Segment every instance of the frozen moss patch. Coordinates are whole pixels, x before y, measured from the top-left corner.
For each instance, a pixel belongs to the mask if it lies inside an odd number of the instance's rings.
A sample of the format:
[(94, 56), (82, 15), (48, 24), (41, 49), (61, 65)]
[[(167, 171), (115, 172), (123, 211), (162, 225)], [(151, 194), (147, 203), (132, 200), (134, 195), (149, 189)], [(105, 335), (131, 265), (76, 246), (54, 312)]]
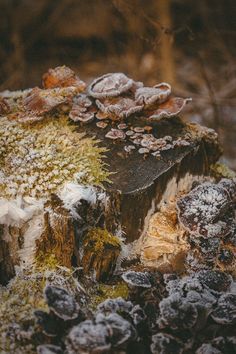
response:
[(5, 117), (0, 119), (0, 188), (1, 196), (11, 198), (19, 195), (35, 197), (46, 197), (52, 193), (56, 193), (66, 182), (75, 180), (79, 174), (80, 183), (94, 185), (101, 185), (103, 181), (108, 180), (108, 174), (105, 170), (105, 166), (102, 160), (105, 149), (97, 145), (98, 141), (91, 138), (87, 138), (82, 134), (75, 131), (75, 127), (71, 125), (66, 117), (60, 116), (59, 118), (51, 119), (46, 119), (33, 125), (22, 125)]
[(105, 229), (97, 228), (92, 228), (87, 234), (84, 241), (84, 246), (86, 249), (90, 248), (93, 252), (98, 253), (102, 253), (105, 247), (109, 247), (120, 248), (121, 243), (119, 239), (115, 236), (110, 233)]
[(217, 164), (211, 165), (211, 172), (215, 178), (219, 178), (217, 179), (224, 178), (230, 178), (228, 179), (234, 178), (236, 177), (236, 173), (227, 166), (225, 164), (219, 163), (215, 163)]
[(109, 298), (113, 299), (121, 297), (126, 300), (127, 298), (128, 300), (129, 291), (128, 286), (123, 282), (114, 285), (108, 284), (99, 283), (96, 293), (91, 296), (91, 308), (94, 309), (98, 306), (97, 305)]

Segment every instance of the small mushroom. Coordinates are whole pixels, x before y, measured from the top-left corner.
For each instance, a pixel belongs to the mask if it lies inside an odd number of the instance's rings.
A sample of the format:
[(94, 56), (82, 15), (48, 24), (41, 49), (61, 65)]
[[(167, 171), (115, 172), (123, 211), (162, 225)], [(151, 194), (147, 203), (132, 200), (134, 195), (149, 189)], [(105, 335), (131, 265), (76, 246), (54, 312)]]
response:
[(131, 153), (134, 149), (135, 151), (135, 146), (133, 145), (127, 145), (129, 146), (124, 146), (124, 150), (128, 153)]
[(128, 132), (127, 130), (125, 134), (128, 136), (130, 136), (134, 135), (134, 132), (132, 130), (128, 130)]
[(99, 109), (113, 120), (118, 120), (126, 118), (133, 114), (141, 112), (143, 108), (143, 105), (137, 105), (133, 99), (126, 97), (116, 97), (114, 98), (107, 99), (101, 100), (96, 99), (96, 104)]
[(135, 93), (135, 99), (138, 105), (139, 104), (144, 104), (146, 108), (155, 104), (160, 104), (166, 101), (169, 96), (171, 93), (171, 87), (169, 84), (165, 83), (161, 83), (153, 87), (144, 87), (138, 88), (136, 92)]
[(119, 298), (111, 299), (107, 299), (103, 302), (98, 305), (97, 310), (98, 312), (102, 312), (104, 314), (115, 313), (119, 312), (118, 313), (124, 312), (125, 313), (130, 313), (133, 307), (132, 303), (129, 301), (124, 300), (122, 297), (117, 297)]
[(158, 323), (161, 328), (165, 328), (167, 327), (175, 330), (178, 329), (190, 329), (196, 324), (198, 316), (198, 311), (194, 304), (190, 303), (183, 297), (178, 293), (173, 293), (173, 294), (162, 300), (159, 305), (160, 311), (160, 317)]
[(123, 130), (127, 129), (127, 127), (128, 127), (126, 123), (122, 123), (118, 124), (117, 128)]
[(149, 153), (149, 149), (142, 147), (144, 148), (140, 148), (138, 151), (139, 154), (144, 154)]
[(66, 347), (69, 353), (105, 353), (109, 351), (111, 347), (111, 342), (110, 344), (109, 338), (111, 334), (111, 330), (105, 323), (101, 321), (98, 323), (95, 322), (97, 321), (87, 320), (82, 322), (78, 325), (73, 327), (70, 331), (66, 339)]
[(51, 311), (60, 318), (64, 320), (70, 320), (74, 319), (78, 317), (78, 311), (77, 304), (73, 296), (69, 294), (66, 290), (61, 288), (49, 285), (44, 290), (45, 299)]
[(141, 145), (142, 137), (137, 137), (139, 138), (135, 138), (133, 141), (134, 144), (137, 145)]
[(132, 86), (134, 82), (125, 75), (122, 73), (109, 73), (107, 74), (102, 76), (96, 79), (89, 85), (88, 90), (89, 95), (95, 98), (103, 99), (105, 98), (116, 97), (123, 93), (128, 91)]
[(115, 140), (119, 139), (123, 139), (125, 138), (125, 134), (122, 130), (116, 129), (112, 129), (104, 136), (107, 138)]
[(133, 288), (151, 288), (152, 284), (151, 283), (149, 274), (145, 272), (128, 271), (122, 274), (122, 278), (127, 284)]
[(158, 151), (156, 151), (152, 153), (152, 157), (153, 156), (157, 158), (160, 158), (161, 156), (160, 152)]
[(96, 118), (100, 120), (107, 119), (108, 117), (108, 115), (100, 111), (97, 111), (96, 116)]
[(88, 123), (92, 121), (95, 117), (95, 114), (96, 110), (92, 103), (92, 102), (86, 95), (82, 94), (80, 94), (74, 98), (72, 108), (69, 114), (70, 119), (71, 119), (76, 122), (79, 121), (84, 123)]
[(169, 118), (175, 116), (176, 116), (182, 111), (185, 106), (192, 99), (188, 98), (184, 99), (179, 97), (174, 97), (176, 98), (171, 98), (165, 102), (159, 105), (157, 109), (149, 112), (147, 110), (146, 116), (148, 120), (158, 120), (164, 118)]
[(108, 125), (108, 123), (100, 121), (101, 122), (97, 122), (96, 125), (98, 127), (102, 129), (105, 129)]
[(231, 206), (231, 201), (229, 196), (225, 189), (219, 185), (211, 183), (206, 182), (195, 188), (189, 193), (185, 196), (181, 198), (177, 201), (178, 215), (180, 221), (183, 226), (190, 232), (198, 232), (205, 236), (201, 230), (205, 230), (210, 229), (208, 225), (213, 223), (219, 219)]
[(153, 128), (154, 127), (150, 126), (146, 125), (148, 126), (144, 126), (144, 130), (149, 133), (150, 132), (151, 132)]
[(37, 346), (37, 354), (63, 354), (63, 353), (62, 349), (58, 346), (50, 344), (43, 344), (45, 345), (41, 345)]
[(50, 88), (63, 87), (67, 87), (72, 86), (77, 88), (77, 92), (81, 92), (85, 90), (86, 84), (68, 67), (64, 66), (60, 66), (53, 69), (49, 69), (48, 72), (43, 75), (42, 79), (43, 87), (47, 89)]
[(145, 129), (142, 127), (135, 127), (133, 128), (134, 132), (139, 133), (144, 133)]
[(219, 299), (217, 306), (211, 314), (212, 319), (217, 323), (222, 324), (235, 324), (236, 322), (236, 294), (232, 293), (227, 293), (222, 295)]
[(215, 270), (203, 270), (199, 272), (196, 275), (200, 282), (209, 288), (215, 291), (220, 292), (226, 292), (230, 287), (232, 283), (232, 277), (228, 274), (224, 272)]

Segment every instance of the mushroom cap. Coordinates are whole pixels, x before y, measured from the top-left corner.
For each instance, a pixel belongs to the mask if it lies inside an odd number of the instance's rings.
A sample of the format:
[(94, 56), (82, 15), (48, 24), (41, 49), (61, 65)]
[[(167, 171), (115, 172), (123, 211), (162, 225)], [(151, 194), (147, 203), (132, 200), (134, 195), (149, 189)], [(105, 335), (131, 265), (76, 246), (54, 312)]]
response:
[(158, 322), (161, 328), (168, 327), (174, 329), (187, 329), (191, 328), (196, 324), (198, 316), (198, 312), (196, 306), (188, 301), (178, 293), (174, 293), (169, 296), (161, 301), (159, 305), (160, 311), (160, 318)]
[(122, 274), (122, 278), (126, 283), (132, 287), (149, 288), (152, 286), (151, 281), (150, 283), (150, 278), (149, 274), (145, 272), (128, 271)]
[(197, 233), (203, 231), (202, 228), (209, 229), (209, 224), (217, 222), (224, 213), (229, 209), (231, 205), (231, 201), (228, 193), (222, 186), (211, 183), (206, 182), (195, 188), (189, 193), (185, 196), (181, 198), (177, 201), (178, 216), (181, 223), (188, 231)]
[(236, 322), (236, 294), (232, 293), (226, 293), (221, 296), (218, 301), (217, 307), (215, 308), (211, 314), (212, 319), (217, 323), (222, 324), (235, 324)]
[(96, 100), (96, 104), (99, 109), (105, 114), (115, 120), (123, 119), (128, 117), (133, 114), (141, 112), (143, 108), (143, 105), (137, 105), (135, 101), (133, 99), (126, 97), (117, 97), (113, 98), (107, 98), (103, 100)]
[(101, 121), (100, 121), (96, 123), (96, 126), (102, 129), (105, 129), (108, 125), (108, 123)]
[(155, 104), (160, 104), (166, 101), (169, 96), (171, 93), (171, 87), (169, 84), (165, 83), (161, 83), (161, 84), (156, 85), (153, 87), (142, 87), (137, 89), (135, 93), (135, 101), (139, 104), (144, 104), (146, 108)]
[(95, 98), (103, 98), (114, 97), (118, 96), (123, 93), (128, 91), (132, 86), (134, 82), (132, 79), (128, 78), (125, 74), (121, 73), (109, 73), (97, 78), (89, 85), (88, 90), (89, 95)]
[(104, 323), (97, 323), (91, 320), (87, 320), (82, 322), (78, 325), (73, 327), (70, 331), (67, 337), (67, 348), (69, 352), (76, 353), (100, 353), (108, 351), (111, 347), (111, 343), (109, 342), (110, 330)]
[(75, 97), (74, 97), (72, 106), (71, 110), (69, 114), (69, 118), (76, 122), (80, 121), (84, 123), (88, 123), (94, 120), (96, 110), (92, 102), (88, 97), (88, 96), (84, 94), (81, 94)]
[(177, 116), (191, 99), (189, 98), (184, 99), (179, 97), (174, 97), (159, 105), (157, 109), (147, 112), (147, 119), (150, 120), (156, 120), (164, 118), (171, 118), (169, 117)]
[(51, 311), (60, 318), (64, 320), (69, 320), (74, 319), (78, 317), (78, 311), (77, 304), (73, 296), (69, 294), (66, 290), (61, 288), (49, 285), (45, 288), (44, 293), (45, 299)]
[(97, 308), (98, 312), (101, 312), (105, 314), (121, 312), (129, 313), (132, 309), (133, 308), (133, 304), (129, 301), (124, 300), (122, 297), (117, 297), (119, 298), (111, 299), (107, 299), (101, 303), (99, 304)]
[(107, 138), (114, 139), (112, 140), (120, 139), (124, 139), (125, 137), (125, 133), (121, 130), (117, 129), (113, 129), (113, 128), (104, 136)]
[(228, 291), (232, 283), (232, 276), (224, 272), (217, 270), (202, 270), (196, 274), (197, 278), (201, 281), (200, 282), (209, 288), (215, 291), (220, 292)]
[(64, 87), (75, 86), (79, 92), (81, 92), (85, 90), (86, 84), (75, 74), (73, 70), (66, 66), (59, 66), (53, 69), (51, 68), (44, 74), (43, 75), (42, 79), (43, 87), (47, 89), (49, 88)]

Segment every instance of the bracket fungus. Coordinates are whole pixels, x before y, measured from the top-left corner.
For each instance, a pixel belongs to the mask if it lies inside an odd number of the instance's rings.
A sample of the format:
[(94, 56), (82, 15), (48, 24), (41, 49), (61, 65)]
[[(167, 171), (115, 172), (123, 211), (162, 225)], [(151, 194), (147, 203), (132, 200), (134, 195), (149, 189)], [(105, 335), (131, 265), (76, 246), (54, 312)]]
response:
[(160, 317), (158, 320), (159, 326), (162, 328), (168, 327), (174, 330), (189, 329), (193, 327), (197, 323), (198, 313), (196, 306), (185, 299), (177, 293), (175, 293), (166, 298), (161, 301), (159, 305), (160, 311)]
[(130, 98), (126, 97), (114, 97), (116, 98), (109, 99), (107, 98), (103, 100), (96, 100), (96, 104), (98, 108), (102, 111), (102, 113), (113, 120), (120, 120), (126, 118), (127, 118), (133, 114), (135, 114), (141, 112), (143, 108), (143, 105), (137, 105), (135, 101)]
[(51, 67), (44, 75), (43, 73), (42, 82), (43, 86), (45, 89), (61, 87), (68, 87), (72, 86), (77, 88), (77, 92), (82, 92), (86, 88), (86, 84), (68, 67), (64, 66), (60, 66), (53, 69)]
[(169, 84), (165, 83), (161, 83), (152, 87), (141, 87), (136, 90), (135, 95), (135, 99), (136, 103), (140, 105), (144, 105), (145, 107), (146, 108), (155, 104), (160, 104), (166, 101), (170, 95), (171, 93), (171, 87)]
[(118, 129), (113, 129), (113, 128), (104, 136), (107, 138), (114, 140), (120, 139), (124, 139), (125, 137), (125, 133), (123, 131)]
[(158, 120), (164, 118), (169, 118), (175, 116), (177, 116), (183, 109), (186, 105), (187, 103), (191, 101), (191, 98), (187, 98), (185, 99), (178, 97), (173, 97), (162, 103), (155, 109), (146, 112), (146, 119), (151, 121), (152, 120)]
[(122, 274), (122, 279), (132, 288), (151, 288), (152, 284), (151, 283), (149, 274), (145, 272), (128, 271)]
[(83, 123), (88, 123), (92, 122), (95, 117), (95, 114), (97, 110), (93, 105), (92, 101), (85, 95), (81, 94), (75, 97), (74, 97), (72, 106), (71, 110), (69, 114), (69, 118), (73, 120), (75, 122), (79, 121)]
[(110, 97), (116, 97), (126, 92), (131, 88), (134, 83), (134, 81), (126, 76), (125, 74), (121, 73), (110, 73), (102, 76), (96, 79), (89, 85), (88, 90), (89, 95), (95, 98), (102, 99)]
[(236, 294), (234, 293), (225, 293), (227, 294), (222, 294), (218, 301), (217, 306), (211, 314), (212, 319), (217, 323), (222, 324), (235, 324), (236, 322)]
[(73, 296), (69, 294), (66, 290), (61, 288), (49, 285), (45, 288), (44, 292), (45, 298), (49, 308), (52, 312), (60, 318), (64, 320), (70, 320), (74, 319), (79, 316), (78, 315), (78, 310), (76, 302)]

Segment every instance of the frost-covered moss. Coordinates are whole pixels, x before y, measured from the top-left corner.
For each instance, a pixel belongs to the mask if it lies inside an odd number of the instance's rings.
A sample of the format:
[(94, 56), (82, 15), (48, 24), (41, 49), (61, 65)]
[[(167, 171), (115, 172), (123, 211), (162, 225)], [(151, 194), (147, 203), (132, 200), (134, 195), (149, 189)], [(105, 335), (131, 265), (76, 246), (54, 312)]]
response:
[(0, 188), (1, 196), (6, 197), (14, 197), (19, 195), (35, 197), (46, 197), (53, 192), (54, 193), (67, 182), (75, 180), (79, 174), (80, 183), (99, 185), (108, 178), (108, 174), (105, 169), (105, 165), (102, 159), (105, 149), (97, 145), (98, 141), (94, 139), (85, 137), (84, 135), (75, 131), (75, 127), (69, 123), (68, 119), (64, 116), (58, 117), (51, 117), (41, 122), (36, 123), (32, 125), (22, 125), (5, 117), (0, 119)]
[(218, 179), (223, 178), (230, 178), (228, 179), (234, 178), (236, 177), (236, 173), (227, 166), (224, 164), (220, 163), (216, 163), (216, 164), (211, 165), (211, 172), (214, 177)]
[(105, 229), (97, 228), (92, 228), (87, 234), (84, 240), (84, 248), (88, 250), (90, 247), (93, 253), (102, 253), (104, 249), (105, 246), (112, 246), (116, 248), (120, 248), (121, 243), (118, 237), (115, 236), (110, 233)]
[(112, 285), (110, 284), (99, 283), (98, 286), (97, 291), (91, 296), (90, 305), (91, 308), (94, 309), (98, 306), (97, 305), (109, 298), (113, 299), (121, 297), (124, 299), (127, 299), (129, 294), (129, 290), (127, 285), (123, 282), (121, 282)]

